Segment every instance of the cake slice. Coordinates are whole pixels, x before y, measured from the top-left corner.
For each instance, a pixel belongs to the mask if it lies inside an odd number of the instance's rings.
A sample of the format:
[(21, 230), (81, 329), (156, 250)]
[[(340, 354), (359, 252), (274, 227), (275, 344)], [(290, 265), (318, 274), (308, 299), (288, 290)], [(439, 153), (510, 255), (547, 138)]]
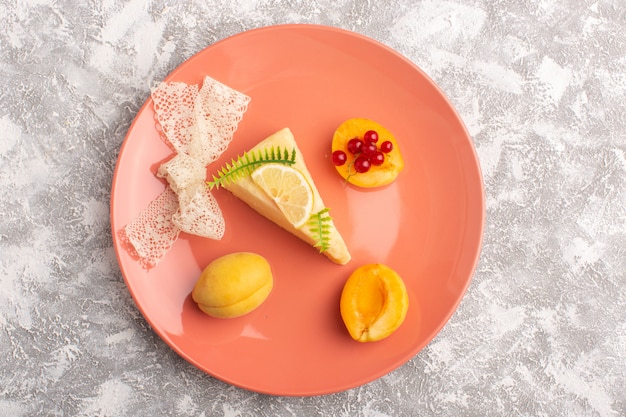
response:
[[(350, 261), (351, 256), (343, 239), (336, 227), (308, 170), (301, 152), (290, 129), (284, 128), (265, 139), (231, 163), (222, 168), (209, 184), (210, 188), (223, 187), (263, 216), (316, 248), (334, 262), (343, 265)], [(283, 181), (283, 190), (264, 182), (264, 178), (268, 181)]]

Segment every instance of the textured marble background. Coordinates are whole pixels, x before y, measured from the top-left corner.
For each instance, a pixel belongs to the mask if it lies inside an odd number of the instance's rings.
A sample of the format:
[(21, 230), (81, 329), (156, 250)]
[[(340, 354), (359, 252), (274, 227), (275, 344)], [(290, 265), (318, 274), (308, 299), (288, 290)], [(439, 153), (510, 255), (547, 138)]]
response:
[[(252, 0), (158, 1), (0, 0), (0, 416), (369, 416), (626, 416), (626, 7), (622, 0), (423, 0)], [(468, 293), (448, 325), (422, 352), (394, 372), (365, 386), (329, 396), (310, 398), (280, 398), (251, 393), (219, 382), (186, 363), (152, 332), (134, 305), (118, 269), (110, 236), (109, 209), (110, 187), (117, 154), (130, 123), (149, 93), (148, 81), (159, 80), (192, 55), (216, 41), (245, 30), (278, 23), (317, 23), (350, 29), (383, 42), (411, 59), (436, 81), (457, 108), (474, 139), (483, 171), (487, 196), (487, 220), (482, 257)]]

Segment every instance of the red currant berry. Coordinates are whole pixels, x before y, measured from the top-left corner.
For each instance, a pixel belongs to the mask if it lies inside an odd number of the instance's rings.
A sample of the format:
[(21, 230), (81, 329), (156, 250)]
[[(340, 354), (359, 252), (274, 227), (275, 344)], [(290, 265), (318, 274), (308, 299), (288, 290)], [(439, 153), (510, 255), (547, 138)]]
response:
[(393, 146), (392, 142), (388, 141), (385, 141), (381, 144), (380, 149), (381, 151), (385, 153), (388, 153), (392, 151), (393, 150)]
[(359, 153), (360, 152), (363, 145), (363, 143), (360, 139), (356, 138), (353, 138), (348, 141), (347, 145), (347, 149), (350, 153), (355, 154)]
[(332, 153), (332, 163), (336, 166), (341, 166), (345, 164), (347, 160), (347, 156), (345, 152), (341, 150), (337, 150)]
[(376, 151), (376, 154), (370, 157), (370, 161), (372, 165), (377, 166), (379, 166), (383, 164), (385, 159), (384, 154), (380, 151)]
[(376, 154), (377, 150), (376, 144), (372, 143), (367, 143), (367, 142), (362, 145), (362, 147), (361, 151), (363, 155), (370, 157)]
[(354, 169), (355, 169), (357, 173), (364, 173), (370, 170), (371, 164), (370, 160), (366, 157), (362, 155), (361, 156), (357, 157), (354, 162)]
[(375, 143), (378, 141), (379, 137), (377, 132), (373, 130), (368, 130), (370, 131), (365, 132), (364, 137), (364, 142), (367, 143)]

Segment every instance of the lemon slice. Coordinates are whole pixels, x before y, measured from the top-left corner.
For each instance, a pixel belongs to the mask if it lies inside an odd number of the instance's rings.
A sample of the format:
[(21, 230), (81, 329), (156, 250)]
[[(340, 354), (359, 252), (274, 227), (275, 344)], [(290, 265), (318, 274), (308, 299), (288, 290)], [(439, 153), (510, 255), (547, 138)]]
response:
[(254, 170), (251, 175), (252, 180), (269, 196), (272, 198), (286, 218), (294, 227), (298, 228), (305, 224), (311, 215), (313, 207), (313, 193), (312, 188), (303, 174), (299, 171), (291, 166), (275, 163), (268, 163)]

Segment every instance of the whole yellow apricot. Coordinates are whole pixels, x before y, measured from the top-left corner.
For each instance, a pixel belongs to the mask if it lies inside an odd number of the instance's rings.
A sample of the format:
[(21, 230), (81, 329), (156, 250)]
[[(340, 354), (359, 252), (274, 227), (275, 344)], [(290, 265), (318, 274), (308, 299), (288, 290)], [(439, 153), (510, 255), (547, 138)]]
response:
[(371, 342), (383, 339), (392, 334), (403, 322), (408, 311), (409, 299), (405, 284), (400, 276), (391, 268), (382, 264), (367, 264), (356, 269), (350, 276), (344, 286), (340, 300), (340, 310), (342, 318), (347, 329), (353, 339), (362, 342)]
[(192, 297), (202, 311), (210, 316), (220, 318), (232, 318), (244, 315), (259, 307), (268, 297), (273, 287), (273, 278), (270, 265), (265, 258), (258, 254), (247, 252), (236, 252), (219, 257), (210, 263), (203, 271), (195, 285), (192, 292)]

